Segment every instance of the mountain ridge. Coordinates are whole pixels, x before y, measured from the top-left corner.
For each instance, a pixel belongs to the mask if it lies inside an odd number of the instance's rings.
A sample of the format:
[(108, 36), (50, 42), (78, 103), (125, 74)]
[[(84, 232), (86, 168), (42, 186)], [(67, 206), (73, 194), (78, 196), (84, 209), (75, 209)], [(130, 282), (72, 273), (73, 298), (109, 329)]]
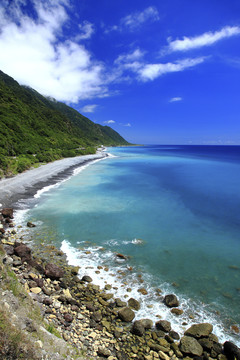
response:
[(111, 146), (130, 145), (126, 140), (121, 137), (118, 133), (108, 126), (104, 126), (95, 123), (81, 114), (76, 110), (65, 104), (44, 96), (39, 93), (35, 90), (26, 86), (19, 85), (18, 81), (1, 71), (0, 72), (0, 177), (10, 176), (23, 171), (38, 163), (53, 161), (62, 158), (95, 153), (96, 149), (99, 145)]

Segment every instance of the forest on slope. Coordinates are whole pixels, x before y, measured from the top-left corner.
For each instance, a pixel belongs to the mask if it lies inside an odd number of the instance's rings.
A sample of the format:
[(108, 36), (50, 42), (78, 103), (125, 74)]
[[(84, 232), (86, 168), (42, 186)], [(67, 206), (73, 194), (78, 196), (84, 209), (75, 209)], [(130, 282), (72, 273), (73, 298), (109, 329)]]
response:
[(0, 72), (0, 178), (4, 176), (10, 176), (23, 171), (36, 164), (53, 161), (61, 158), (94, 153), (99, 145), (111, 146), (128, 145), (130, 144), (110, 127), (98, 125), (82, 115), (74, 109), (54, 99), (46, 98), (33, 89), (19, 85), (17, 81), (1, 71)]

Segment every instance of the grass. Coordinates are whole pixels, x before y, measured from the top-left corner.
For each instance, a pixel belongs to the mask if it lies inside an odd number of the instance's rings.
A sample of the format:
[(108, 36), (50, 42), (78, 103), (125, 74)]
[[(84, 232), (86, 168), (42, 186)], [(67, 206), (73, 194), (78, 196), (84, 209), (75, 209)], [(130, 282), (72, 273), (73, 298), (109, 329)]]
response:
[(52, 334), (59, 338), (61, 338), (61, 336), (57, 329), (51, 324), (47, 324), (46, 326), (46, 330)]
[(37, 357), (32, 349), (32, 346), (26, 338), (23, 332), (17, 329), (10, 323), (9, 318), (9, 314), (1, 309), (0, 312), (0, 358), (3, 360), (8, 360), (27, 359), (31, 360)]

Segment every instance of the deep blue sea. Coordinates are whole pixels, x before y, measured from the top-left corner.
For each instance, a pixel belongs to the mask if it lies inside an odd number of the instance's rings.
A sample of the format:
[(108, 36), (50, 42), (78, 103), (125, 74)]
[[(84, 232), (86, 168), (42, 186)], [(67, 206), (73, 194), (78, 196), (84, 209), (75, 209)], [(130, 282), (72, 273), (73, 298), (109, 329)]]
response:
[[(111, 148), (106, 151), (112, 155), (106, 159), (94, 162), (76, 171), (72, 177), (54, 187), (46, 188), (35, 196), (34, 205), (28, 211), (24, 210), (24, 221), (28, 219), (38, 224), (34, 235), (35, 241), (51, 242), (66, 252), (70, 263), (81, 266), (79, 275), (89, 274), (102, 288), (107, 283), (111, 283), (115, 289), (110, 290), (123, 299), (134, 297), (142, 302), (141, 310), (136, 314), (138, 318), (147, 317), (157, 321), (159, 317), (170, 320), (174, 329), (182, 333), (189, 326), (182, 325), (185, 321), (189, 324), (207, 320), (214, 324), (214, 331), (222, 340), (231, 339), (240, 344), (239, 335), (234, 335), (231, 325), (240, 325), (240, 146), (152, 146)], [(184, 314), (178, 317), (162, 304), (161, 295), (174, 292), (180, 299), (180, 308), (184, 309)], [(128, 256), (128, 260), (117, 259), (116, 252)], [(149, 294), (143, 295), (137, 291), (144, 287)]]

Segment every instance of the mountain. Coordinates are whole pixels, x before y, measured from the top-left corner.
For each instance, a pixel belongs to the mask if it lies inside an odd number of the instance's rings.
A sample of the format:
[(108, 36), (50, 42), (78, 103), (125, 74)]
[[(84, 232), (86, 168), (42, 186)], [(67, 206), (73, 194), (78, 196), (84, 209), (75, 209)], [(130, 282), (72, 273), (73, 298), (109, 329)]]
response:
[(39, 162), (47, 162), (66, 157), (86, 154), (95, 152), (97, 146), (102, 144), (107, 146), (130, 145), (117, 132), (107, 126), (103, 126), (94, 123), (74, 109), (61, 102), (43, 96), (33, 89), (24, 86), (20, 86), (13, 78), (0, 71), (0, 177), (17, 173), (22, 171)]

